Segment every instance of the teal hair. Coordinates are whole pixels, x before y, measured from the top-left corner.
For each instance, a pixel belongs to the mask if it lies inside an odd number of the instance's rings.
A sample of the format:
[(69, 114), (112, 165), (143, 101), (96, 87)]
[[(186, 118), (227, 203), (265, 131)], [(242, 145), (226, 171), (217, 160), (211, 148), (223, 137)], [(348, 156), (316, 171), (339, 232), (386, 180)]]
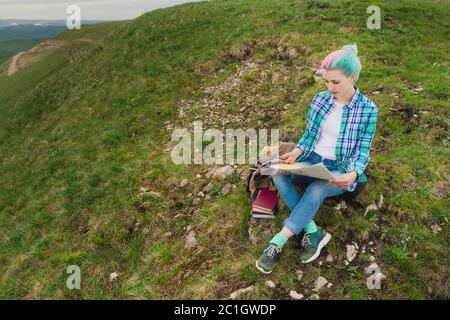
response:
[(359, 78), (359, 76), (361, 69), (361, 65), (360, 60), (356, 53), (358, 53), (356, 44), (355, 43), (351, 45), (344, 45), (341, 49), (328, 54), (326, 58), (321, 62), (321, 68), (328, 70), (334, 70), (339, 69), (343, 71), (346, 76), (350, 76), (354, 72), (356, 76), (354, 83), (356, 83)]

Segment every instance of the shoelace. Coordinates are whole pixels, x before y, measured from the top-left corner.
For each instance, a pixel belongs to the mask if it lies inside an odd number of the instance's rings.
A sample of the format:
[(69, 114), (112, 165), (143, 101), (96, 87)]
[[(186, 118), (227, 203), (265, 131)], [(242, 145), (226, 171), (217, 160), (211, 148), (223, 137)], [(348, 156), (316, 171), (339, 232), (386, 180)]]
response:
[(267, 250), (266, 248), (266, 254), (272, 259), (276, 258), (275, 257), (275, 251), (278, 255), (281, 251), (281, 250), (278, 246), (274, 245), (270, 246)]
[(308, 247), (312, 246), (312, 244), (310, 238), (310, 234), (306, 233), (303, 237), (302, 241), (301, 242), (301, 243), (303, 247), (310, 246)]

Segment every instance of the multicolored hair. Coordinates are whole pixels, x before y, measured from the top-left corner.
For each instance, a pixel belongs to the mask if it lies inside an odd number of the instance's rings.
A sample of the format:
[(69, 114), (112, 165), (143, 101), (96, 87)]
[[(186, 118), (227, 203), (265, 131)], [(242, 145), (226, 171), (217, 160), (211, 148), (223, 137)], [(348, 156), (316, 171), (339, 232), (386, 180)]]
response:
[(326, 70), (332, 70), (339, 69), (343, 71), (346, 76), (350, 76), (353, 72), (357, 75), (354, 81), (355, 84), (359, 78), (361, 68), (361, 64), (359, 58), (356, 53), (358, 53), (356, 43), (350, 45), (345, 45), (339, 50), (334, 51), (327, 55), (321, 64), (320, 68)]

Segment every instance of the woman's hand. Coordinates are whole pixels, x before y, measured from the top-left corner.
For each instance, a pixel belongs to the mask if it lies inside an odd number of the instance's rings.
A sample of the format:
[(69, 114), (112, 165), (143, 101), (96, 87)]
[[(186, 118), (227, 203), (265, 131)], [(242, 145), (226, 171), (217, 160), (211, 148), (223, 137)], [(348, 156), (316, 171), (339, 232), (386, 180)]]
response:
[(351, 183), (352, 183), (356, 180), (357, 176), (357, 172), (353, 171), (352, 172), (344, 174), (333, 180), (328, 181), (335, 184), (342, 189), (347, 190)]
[(286, 153), (281, 156), (280, 157), (281, 163), (292, 164), (303, 152), (300, 148), (296, 147), (290, 152)]

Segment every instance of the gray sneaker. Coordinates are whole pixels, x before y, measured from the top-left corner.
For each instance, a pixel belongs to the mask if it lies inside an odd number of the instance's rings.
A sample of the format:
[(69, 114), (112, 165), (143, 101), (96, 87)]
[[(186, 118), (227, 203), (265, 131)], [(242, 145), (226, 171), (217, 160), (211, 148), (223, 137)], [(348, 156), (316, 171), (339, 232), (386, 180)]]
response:
[(331, 235), (321, 228), (319, 226), (318, 229), (315, 233), (308, 234), (310, 233), (305, 233), (302, 240), (301, 245), (302, 243), (303, 250), (300, 255), (302, 263), (308, 263), (313, 261), (318, 258), (322, 249), (331, 239)]
[(276, 244), (272, 243), (268, 243), (263, 253), (256, 262), (256, 268), (260, 271), (266, 274), (270, 274), (273, 270), (274, 269), (279, 258), (279, 254), (281, 253), (281, 248), (279, 248)]

